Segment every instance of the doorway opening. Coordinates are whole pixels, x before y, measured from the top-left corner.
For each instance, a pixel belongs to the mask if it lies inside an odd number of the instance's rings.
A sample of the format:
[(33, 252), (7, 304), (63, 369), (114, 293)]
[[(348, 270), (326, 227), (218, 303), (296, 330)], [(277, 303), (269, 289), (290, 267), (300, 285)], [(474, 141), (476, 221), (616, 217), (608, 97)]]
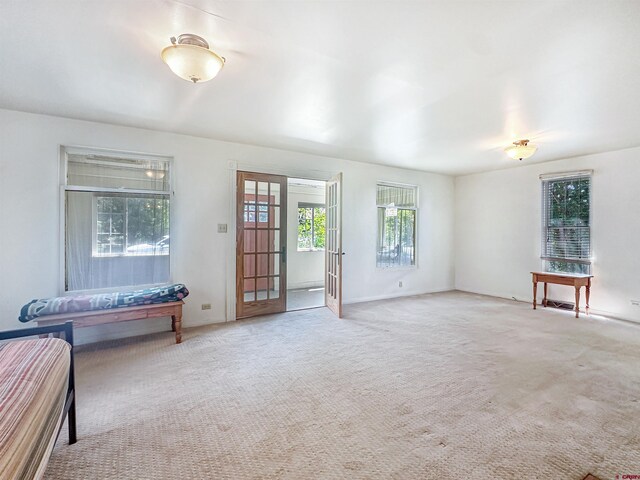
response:
[(287, 218), (287, 225), (289, 252), (287, 266), (287, 311), (325, 306), (325, 266), (326, 220), (326, 182), (322, 181), (296, 178), (289, 178), (287, 192), (288, 213)]
[(235, 223), (236, 237), (235, 296), (235, 319), (287, 311), (326, 306), (340, 318), (342, 314), (342, 257), (341, 224), (342, 172), (336, 175), (326, 182), (238, 170)]

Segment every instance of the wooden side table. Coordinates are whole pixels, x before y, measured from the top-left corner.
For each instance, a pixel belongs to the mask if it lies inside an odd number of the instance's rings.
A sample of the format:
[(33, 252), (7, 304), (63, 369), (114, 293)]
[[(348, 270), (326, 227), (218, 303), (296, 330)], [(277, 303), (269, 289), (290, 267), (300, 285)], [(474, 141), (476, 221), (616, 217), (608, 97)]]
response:
[(536, 310), (537, 282), (544, 282), (544, 296), (542, 304), (545, 308), (547, 305), (547, 287), (549, 283), (553, 284), (573, 286), (575, 289), (575, 317), (579, 318), (580, 287), (584, 286), (586, 290), (586, 314), (589, 315), (589, 305), (591, 281), (594, 275), (580, 274), (557, 273), (543, 272), (531, 272), (533, 285), (533, 309)]

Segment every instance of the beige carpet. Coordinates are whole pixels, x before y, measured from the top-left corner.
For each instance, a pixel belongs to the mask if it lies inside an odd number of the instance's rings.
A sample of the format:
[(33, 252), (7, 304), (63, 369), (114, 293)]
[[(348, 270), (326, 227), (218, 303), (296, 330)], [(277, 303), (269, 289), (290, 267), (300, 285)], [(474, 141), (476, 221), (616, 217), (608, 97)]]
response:
[(183, 345), (173, 345), (171, 333), (101, 344), (77, 353), (79, 442), (69, 447), (63, 432), (47, 471), (47, 479), (439, 479), (582, 479), (590, 472), (604, 479), (614, 479), (616, 474), (640, 474), (640, 327), (573, 316), (567, 312), (531, 309), (525, 304), (454, 292), (348, 306), (345, 320), (336, 319), (325, 309), (307, 310), (187, 331)]

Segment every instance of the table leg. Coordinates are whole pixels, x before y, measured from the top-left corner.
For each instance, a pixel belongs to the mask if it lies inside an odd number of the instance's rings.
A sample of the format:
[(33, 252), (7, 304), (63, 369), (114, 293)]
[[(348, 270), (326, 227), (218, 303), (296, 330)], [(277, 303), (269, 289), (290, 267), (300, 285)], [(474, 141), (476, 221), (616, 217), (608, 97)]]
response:
[(589, 282), (586, 286), (586, 314), (589, 315), (589, 308), (590, 290), (590, 279)]
[(575, 310), (576, 314), (575, 317), (578, 318), (579, 318), (579, 310), (580, 290), (580, 286), (576, 286), (575, 289)]
[(181, 328), (181, 324), (182, 318), (181, 314), (177, 314), (172, 316), (172, 323), (175, 327), (176, 340), (176, 344), (180, 344), (182, 340)]
[[(49, 334), (40, 334), (37, 336), (41, 339), (49, 338)], [(37, 327), (45, 326), (37, 322), (36, 321)]]
[(537, 283), (535, 280), (533, 283), (533, 308), (534, 310), (538, 307), (536, 307), (537, 287)]
[(174, 332), (176, 331), (175, 320), (175, 316), (172, 315), (172, 319), (171, 326), (172, 332)]
[(547, 295), (548, 285), (546, 281), (544, 284), (544, 292), (543, 305), (546, 309), (547, 305)]

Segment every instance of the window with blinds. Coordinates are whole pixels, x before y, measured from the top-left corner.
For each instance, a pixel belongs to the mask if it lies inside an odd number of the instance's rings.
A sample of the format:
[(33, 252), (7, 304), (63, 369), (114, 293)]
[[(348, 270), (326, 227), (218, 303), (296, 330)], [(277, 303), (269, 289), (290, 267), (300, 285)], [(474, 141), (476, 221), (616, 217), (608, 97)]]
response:
[(378, 224), (376, 265), (380, 268), (399, 267), (407, 267), (414, 266), (416, 262), (416, 229), (417, 207), (417, 187), (378, 183), (377, 188), (377, 200)]
[(169, 282), (170, 275), (170, 159), (166, 157), (95, 151), (68, 147), (64, 149), (65, 169), (65, 291), (76, 291), (148, 285)]
[(587, 174), (574, 176), (566, 175), (559, 178), (543, 178), (542, 188), (543, 192), (542, 258), (545, 264), (545, 270), (551, 272), (589, 274), (591, 269), (590, 195), (591, 191), (591, 176)]

